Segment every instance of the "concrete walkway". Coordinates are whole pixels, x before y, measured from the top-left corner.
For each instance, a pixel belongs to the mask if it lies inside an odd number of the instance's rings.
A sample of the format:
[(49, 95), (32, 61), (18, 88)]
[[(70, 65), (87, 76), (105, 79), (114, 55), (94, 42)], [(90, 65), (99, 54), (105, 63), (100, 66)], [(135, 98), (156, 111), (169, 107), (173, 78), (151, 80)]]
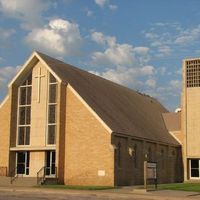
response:
[(173, 191), (167, 190), (161, 190), (157, 191), (145, 192), (134, 191), (134, 187), (124, 187), (120, 189), (104, 190), (93, 191), (79, 190), (52, 189), (42, 188), (19, 187), (0, 187), (0, 195), (4, 193), (12, 194), (12, 192), (16, 196), (21, 193), (29, 195), (33, 194), (34, 195), (41, 195), (41, 196), (45, 195), (49, 196), (53, 195), (62, 196), (69, 195), (73, 196), (77, 196), (78, 199), (82, 199), (84, 197), (92, 197), (90, 196), (96, 197), (92, 199), (95, 199), (130, 199), (151, 200), (177, 200), (200, 199), (200, 191), (199, 193), (195, 192)]

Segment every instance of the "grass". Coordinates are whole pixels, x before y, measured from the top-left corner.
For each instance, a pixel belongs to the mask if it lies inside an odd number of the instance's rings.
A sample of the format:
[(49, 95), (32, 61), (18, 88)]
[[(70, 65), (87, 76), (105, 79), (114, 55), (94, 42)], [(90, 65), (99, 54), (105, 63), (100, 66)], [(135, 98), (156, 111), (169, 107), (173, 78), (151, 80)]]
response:
[(102, 190), (113, 189), (116, 187), (106, 186), (80, 186), (64, 185), (40, 185), (42, 186), (37, 186), (35, 187), (43, 188), (58, 189), (64, 189), (68, 190), (66, 189), (75, 190)]
[(177, 183), (173, 184), (159, 184), (158, 187), (159, 190), (172, 190), (187, 191), (200, 192), (200, 183)]

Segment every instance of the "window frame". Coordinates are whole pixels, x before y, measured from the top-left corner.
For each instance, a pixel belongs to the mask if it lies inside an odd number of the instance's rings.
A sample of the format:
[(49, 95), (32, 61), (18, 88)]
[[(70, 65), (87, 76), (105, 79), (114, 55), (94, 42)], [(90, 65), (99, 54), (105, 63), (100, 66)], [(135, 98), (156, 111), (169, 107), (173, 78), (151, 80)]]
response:
[[(57, 128), (57, 116), (58, 110), (57, 112), (58, 105), (57, 107), (58, 103), (58, 82), (56, 78), (49, 72), (48, 75), (48, 90), (47, 107), (47, 120), (46, 137), (46, 145), (49, 146), (55, 146), (56, 144)], [(53, 123), (49, 123), (49, 111), (50, 106), (53, 106), (51, 105), (55, 106), (55, 122)], [(55, 126), (55, 130), (54, 143), (52, 144), (49, 143), (49, 127), (51, 126)], [(55, 91), (56, 95), (55, 102), (50, 102), (50, 86), (52, 85), (56, 85), (56, 93)], [(51, 78), (51, 76), (54, 77), (55, 82), (50, 82)]]
[[(199, 180), (200, 178), (200, 159), (198, 159), (192, 158), (194, 159), (189, 159), (189, 177), (190, 179)], [(198, 169), (199, 171), (199, 177), (192, 177), (191, 174), (192, 174), (191, 171), (192, 170), (191, 165), (191, 161), (193, 160), (198, 160), (199, 164), (199, 168), (192, 168), (194, 169)]]
[[(26, 78), (20, 86), (19, 84), (17, 91), (18, 95), (17, 108), (17, 128), (16, 133), (16, 147), (30, 146), (31, 144), (30, 140), (31, 130), (31, 108), (32, 90), (32, 77), (31, 79), (31, 85), (26, 83), (29, 83), (28, 79), (31, 75), (32, 76), (32, 70), (27, 76)], [(25, 104), (21, 104), (21, 88), (31, 88), (31, 95), (30, 104)], [(18, 144), (20, 143), (19, 138), (19, 130), (21, 127), (25, 127), (24, 137), (23, 144)], [(25, 108), (25, 124), (20, 124), (20, 108)], [(26, 116), (27, 112), (26, 111), (26, 107), (30, 107), (30, 123), (28, 124), (26, 124)], [(26, 143), (27, 133), (26, 128), (28, 128), (29, 126), (29, 140), (27, 145)], [(25, 99), (26, 103), (27, 103), (27, 89), (26, 91), (26, 95)], [(25, 82), (25, 86), (24, 84)]]

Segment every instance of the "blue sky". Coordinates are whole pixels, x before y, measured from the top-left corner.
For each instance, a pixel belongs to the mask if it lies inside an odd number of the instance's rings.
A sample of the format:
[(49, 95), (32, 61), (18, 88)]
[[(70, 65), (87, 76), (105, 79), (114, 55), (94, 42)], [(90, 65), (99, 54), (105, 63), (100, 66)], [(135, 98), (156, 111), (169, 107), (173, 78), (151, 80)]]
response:
[(152, 96), (156, 98), (171, 111), (180, 106), (181, 82), (181, 68), (183, 59), (191, 57), (200, 57), (200, 0), (194, 0), (111, 0), (61, 0), (57, 1), (51, 0), (0, 0), (0, 100), (2, 100), (6, 94), (8, 81), (14, 76), (32, 52), (34, 50), (40, 51), (98, 75)]

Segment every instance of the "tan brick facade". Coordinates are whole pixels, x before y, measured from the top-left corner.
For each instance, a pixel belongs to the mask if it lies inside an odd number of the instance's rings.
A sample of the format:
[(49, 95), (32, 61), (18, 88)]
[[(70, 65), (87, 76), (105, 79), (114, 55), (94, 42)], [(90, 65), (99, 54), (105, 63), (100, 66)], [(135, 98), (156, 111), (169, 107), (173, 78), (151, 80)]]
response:
[(67, 103), (66, 120), (65, 157), (65, 184), (72, 185), (114, 185), (114, 154), (113, 150), (111, 146), (111, 136), (108, 132), (91, 113), (75, 94), (69, 89), (67, 91)]
[[(10, 137), (10, 114), (11, 102), (11, 98), (9, 97), (7, 97), (2, 105), (1, 104), (0, 111), (0, 147), (0, 168), (7, 168), (6, 172), (7, 171), (9, 167), (9, 155)], [(3, 175), (3, 172), (0, 174)], [(5, 171), (4, 172), (5, 174)]]

